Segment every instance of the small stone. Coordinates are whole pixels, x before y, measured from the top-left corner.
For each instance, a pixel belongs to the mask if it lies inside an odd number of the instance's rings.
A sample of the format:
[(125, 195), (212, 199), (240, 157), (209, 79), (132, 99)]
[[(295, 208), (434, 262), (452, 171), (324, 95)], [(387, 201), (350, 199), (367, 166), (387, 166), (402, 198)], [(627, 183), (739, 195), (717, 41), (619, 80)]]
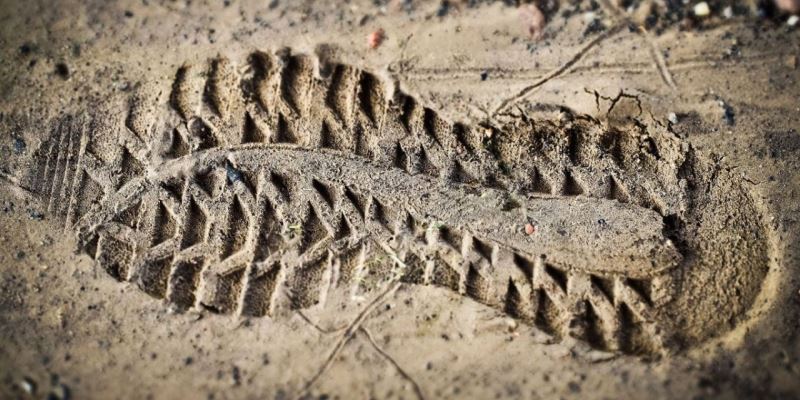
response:
[(536, 40), (540, 39), (543, 35), (546, 22), (546, 18), (539, 8), (534, 4), (528, 4), (519, 6), (519, 14), (523, 27), (526, 32), (532, 39)]
[(513, 331), (517, 329), (519, 325), (519, 323), (515, 320), (510, 318), (506, 318), (504, 321), (509, 331)]
[(130, 86), (129, 82), (125, 81), (115, 82), (115, 88), (118, 90), (123, 91), (127, 91), (130, 87)]
[(481, 81), (485, 81), (488, 79), (489, 73), (487, 70), (484, 70), (480, 73), (480, 77)]
[(524, 228), (526, 235), (530, 236), (534, 234), (536, 231), (536, 226), (530, 223), (526, 223), (528, 224), (525, 224)]
[(43, 220), (44, 218), (44, 214), (38, 211), (32, 209), (28, 209), (27, 211), (30, 218), (34, 220)]
[(721, 100), (718, 103), (722, 109), (723, 113), (723, 120), (729, 125), (734, 125), (735, 121), (735, 113), (732, 107), (725, 102)]
[(233, 366), (232, 369), (231, 373), (234, 386), (240, 386), (241, 384), (241, 372), (238, 366)]
[(370, 33), (367, 38), (367, 42), (370, 49), (377, 49), (382, 43), (386, 37), (385, 32), (382, 28), (378, 28), (378, 29)]
[(17, 137), (13, 137), (13, 144), (14, 152), (17, 154), (21, 154), (25, 152), (26, 148), (27, 147), (25, 141), (21, 138)]
[(733, 10), (731, 6), (728, 6), (724, 8), (722, 13), (724, 17), (724, 18), (729, 19), (733, 17)]
[(436, 13), (436, 16), (441, 18), (447, 15), (449, 11), (450, 7), (450, 2), (447, 0), (443, 0), (440, 4), (440, 5)]
[(800, 17), (799, 17), (796, 15), (791, 15), (787, 20), (787, 25), (791, 26), (792, 27), (796, 26), (800, 21)]
[(675, 124), (679, 123), (677, 122), (679, 121), (676, 113), (669, 113), (668, 115), (668, 119), (670, 123)]
[(47, 398), (55, 400), (69, 400), (71, 397), (71, 391), (67, 386), (63, 384), (58, 384), (58, 386), (54, 388)]
[(233, 167), (232, 165), (228, 164), (226, 166), (226, 175), (227, 179), (230, 184), (233, 184), (238, 181), (242, 181), (243, 177), (241, 172)]
[(23, 391), (30, 395), (35, 395), (37, 387), (36, 383), (32, 379), (28, 377), (24, 377), (20, 383), (20, 386)]
[(706, 17), (710, 15), (711, 14), (711, 10), (707, 2), (701, 2), (697, 4), (696, 4), (693, 9), (694, 14), (699, 17)]
[(70, 74), (68, 66), (64, 63), (57, 63), (55, 66), (55, 73), (60, 77), (65, 80), (67, 80), (68, 79)]

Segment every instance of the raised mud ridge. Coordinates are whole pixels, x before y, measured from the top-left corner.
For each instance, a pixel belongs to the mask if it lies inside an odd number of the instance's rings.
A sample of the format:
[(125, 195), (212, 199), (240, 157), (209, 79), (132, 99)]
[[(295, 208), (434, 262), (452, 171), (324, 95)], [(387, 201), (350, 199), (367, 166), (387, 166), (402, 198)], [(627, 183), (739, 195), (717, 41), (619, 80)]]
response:
[(142, 290), (182, 310), (199, 307), (218, 312), (261, 317), (322, 304), (334, 290), (360, 296), (398, 277), (408, 283), (442, 286), (531, 323), (559, 338), (573, 335), (597, 348), (634, 354), (654, 354), (687, 347), (728, 330), (742, 319), (758, 293), (769, 263), (763, 229), (750, 197), (724, 168), (706, 160), (662, 127), (637, 125), (612, 129), (588, 117), (572, 117), (559, 121), (516, 119), (501, 126), (469, 126), (449, 122), (376, 75), (347, 65), (282, 50), (275, 54), (256, 52), (239, 64), (223, 58), (178, 69), (163, 106), (133, 103), (124, 121), (112, 121), (98, 114), (90, 122), (66, 117), (53, 124), (51, 140), (41, 147), (29, 184), (48, 206), (48, 214), (76, 232), (83, 249), (117, 279), (136, 282)]

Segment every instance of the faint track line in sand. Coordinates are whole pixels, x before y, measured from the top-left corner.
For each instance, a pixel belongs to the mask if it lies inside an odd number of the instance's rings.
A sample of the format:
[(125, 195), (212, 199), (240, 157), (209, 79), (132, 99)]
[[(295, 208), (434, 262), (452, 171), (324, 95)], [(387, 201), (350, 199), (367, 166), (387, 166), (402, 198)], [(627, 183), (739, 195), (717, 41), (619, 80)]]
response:
[[(784, 53), (771, 53), (757, 54), (735, 58), (694, 57), (674, 60), (670, 64), (670, 71), (691, 71), (706, 68), (725, 68), (755, 65), (761, 65), (767, 62), (778, 62), (784, 59)], [(448, 80), (456, 80), (471, 77), (487, 68), (467, 68), (463, 69), (445, 68), (417, 68), (415, 73), (409, 73), (405, 76), (421, 81)], [(648, 63), (616, 63), (602, 64), (598, 66), (587, 66), (579, 65), (575, 66), (561, 75), (562, 77), (571, 76), (580, 72), (590, 71), (594, 73), (622, 74), (627, 73), (644, 73), (652, 71), (652, 64)], [(539, 73), (540, 69), (512, 69), (496, 68), (491, 70), (499, 73), (493, 74), (493, 80), (512, 80), (541, 79), (545, 74)]]
[(594, 48), (607, 39), (613, 36), (626, 26), (623, 24), (619, 24), (603, 32), (581, 48), (577, 53), (559, 67), (544, 76), (532, 84), (524, 88), (518, 93), (502, 101), (495, 110), (491, 113), (490, 117), (495, 116), (514, 104), (526, 98), (537, 89), (549, 81), (563, 74), (572, 67)]

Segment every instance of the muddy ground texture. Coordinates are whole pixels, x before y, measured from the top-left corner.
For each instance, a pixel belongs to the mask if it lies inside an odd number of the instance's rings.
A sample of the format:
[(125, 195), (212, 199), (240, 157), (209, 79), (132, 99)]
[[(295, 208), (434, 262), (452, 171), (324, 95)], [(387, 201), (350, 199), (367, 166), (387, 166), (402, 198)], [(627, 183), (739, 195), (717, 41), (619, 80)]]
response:
[(654, 398), (794, 398), (800, 395), (799, 281), (800, 35), (793, 2), (625, 2), (355, 1), (343, 2), (229, 1), (0, 2), (0, 355), (1, 398)]

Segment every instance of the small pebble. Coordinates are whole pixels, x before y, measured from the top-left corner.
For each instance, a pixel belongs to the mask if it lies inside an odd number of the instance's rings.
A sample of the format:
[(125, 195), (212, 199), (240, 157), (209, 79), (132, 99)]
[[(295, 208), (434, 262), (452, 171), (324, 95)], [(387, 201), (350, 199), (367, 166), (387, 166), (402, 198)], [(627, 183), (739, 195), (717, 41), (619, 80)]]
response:
[(23, 391), (30, 395), (34, 395), (37, 387), (35, 382), (30, 378), (28, 377), (24, 377), (20, 383), (20, 387), (21, 387)]
[(386, 37), (385, 32), (381, 27), (368, 35), (367, 40), (368, 46), (372, 49), (377, 49), (382, 43)]
[(233, 383), (236, 387), (237, 386), (241, 385), (241, 372), (239, 368), (240, 367), (234, 366), (233, 365), (231, 374), (232, 376)]
[(719, 100), (718, 103), (722, 109), (723, 113), (723, 120), (729, 125), (734, 125), (735, 121), (735, 114), (733, 108), (722, 100)]
[(68, 66), (64, 63), (57, 63), (55, 66), (55, 73), (60, 77), (65, 80), (68, 79), (70, 74)]
[(13, 145), (14, 151), (16, 154), (20, 154), (24, 153), (26, 149), (26, 145), (25, 141), (21, 138), (17, 137), (13, 137)]
[(528, 224), (525, 224), (524, 228), (526, 235), (533, 235), (536, 231), (536, 226), (530, 223), (526, 223)]
[(59, 384), (48, 396), (48, 400), (52, 399), (55, 400), (67, 400), (71, 399), (71, 391), (67, 386), (63, 384)]
[(28, 209), (27, 211), (29, 216), (32, 220), (43, 220), (44, 218), (44, 214), (38, 211), (32, 209)]
[(710, 15), (711, 11), (709, 6), (708, 3), (704, 2), (699, 2), (701, 3), (696, 4), (693, 9), (694, 14), (699, 17), (705, 17)]
[(124, 91), (128, 90), (130, 86), (128, 82), (126, 81), (123, 81), (115, 83), (115, 87), (117, 90)]
[(678, 118), (676, 113), (669, 113), (668, 115), (668, 119), (670, 123), (675, 124), (679, 123), (678, 122)]
[(723, 9), (723, 16), (727, 19), (729, 19), (733, 17), (733, 10), (731, 6), (728, 6)]
[(520, 19), (522, 23), (524, 31), (533, 39), (536, 40), (540, 39), (543, 35), (544, 30), (546, 23), (546, 18), (539, 8), (534, 4), (527, 4), (525, 5), (521, 5), (518, 10)]
[(447, 15), (449, 11), (450, 7), (450, 2), (447, 0), (443, 0), (440, 4), (440, 6), (437, 11), (436, 14), (437, 17), (443, 17)]
[(228, 164), (226, 166), (226, 175), (227, 179), (230, 184), (233, 184), (238, 181), (242, 181), (243, 178), (241, 172), (233, 167), (232, 165)]
[(788, 25), (793, 27), (797, 25), (800, 21), (800, 17), (799, 17), (796, 15), (792, 15), (787, 19), (787, 23)]

